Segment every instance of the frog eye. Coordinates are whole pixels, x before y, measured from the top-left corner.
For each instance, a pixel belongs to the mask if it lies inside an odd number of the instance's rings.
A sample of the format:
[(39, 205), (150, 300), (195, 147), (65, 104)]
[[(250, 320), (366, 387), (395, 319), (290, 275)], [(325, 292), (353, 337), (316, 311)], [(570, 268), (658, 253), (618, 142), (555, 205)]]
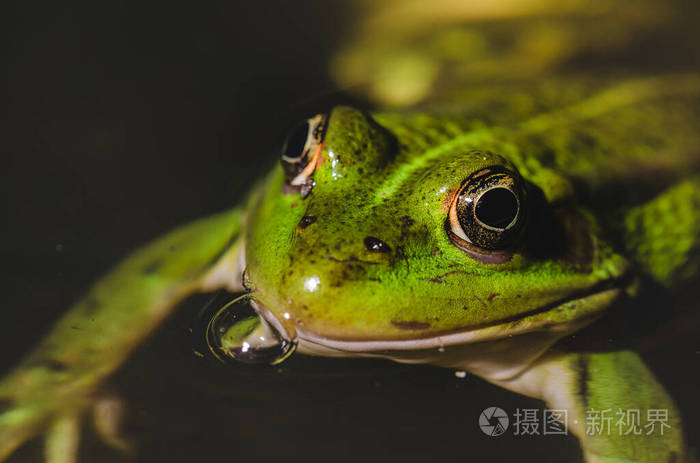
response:
[(460, 186), (451, 204), (445, 226), (448, 236), (454, 244), (475, 259), (487, 263), (501, 263), (510, 260), (511, 254), (508, 250), (521, 234), (526, 222), (525, 205), (525, 192), (522, 181), (518, 174), (503, 167), (498, 166), (481, 169), (468, 177)]
[(319, 161), (324, 139), (327, 119), (326, 114), (319, 114), (297, 125), (289, 134), (283, 146), (281, 161), (286, 177), (284, 192), (291, 192), (301, 191), (302, 198), (306, 197), (311, 190), (312, 182), (311, 177)]

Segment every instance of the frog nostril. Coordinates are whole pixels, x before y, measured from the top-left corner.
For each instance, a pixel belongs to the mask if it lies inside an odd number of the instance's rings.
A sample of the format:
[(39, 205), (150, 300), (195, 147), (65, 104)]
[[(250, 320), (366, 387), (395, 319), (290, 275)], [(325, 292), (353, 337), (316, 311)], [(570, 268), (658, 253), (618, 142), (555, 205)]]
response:
[(306, 216), (303, 216), (299, 223), (299, 227), (303, 229), (314, 223), (317, 219), (316, 216), (310, 216), (304, 215)]
[(367, 250), (372, 252), (387, 253), (392, 251), (389, 245), (375, 237), (368, 236), (364, 238), (364, 243)]

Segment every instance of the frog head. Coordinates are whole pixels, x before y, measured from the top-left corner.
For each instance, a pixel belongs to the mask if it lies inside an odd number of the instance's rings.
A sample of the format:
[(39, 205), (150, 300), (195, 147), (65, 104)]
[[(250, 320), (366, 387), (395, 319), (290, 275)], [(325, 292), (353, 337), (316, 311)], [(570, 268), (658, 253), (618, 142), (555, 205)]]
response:
[(330, 114), (313, 117), (292, 131), (283, 150), (282, 165), (267, 178), (264, 188), (252, 198), (245, 239), (245, 283), (263, 307), (278, 319), (290, 322), (305, 341), (346, 350), (413, 349), (467, 343), (539, 331), (566, 333), (596, 318), (620, 293), (628, 264), (602, 240), (594, 216), (577, 203), (572, 185), (565, 177), (520, 155), (520, 147), (493, 131), (467, 130), (458, 118), (421, 115), (369, 114), (351, 107), (336, 107)]

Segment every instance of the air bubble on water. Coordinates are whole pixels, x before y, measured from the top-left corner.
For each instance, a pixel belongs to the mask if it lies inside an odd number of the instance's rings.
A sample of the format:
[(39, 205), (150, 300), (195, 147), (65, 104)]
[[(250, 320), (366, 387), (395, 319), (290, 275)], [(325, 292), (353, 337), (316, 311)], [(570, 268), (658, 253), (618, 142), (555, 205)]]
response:
[(250, 294), (245, 294), (224, 305), (209, 322), (206, 333), (206, 340), (210, 350), (219, 359), (225, 361), (232, 361), (253, 364), (268, 364), (275, 365), (282, 362), (292, 354), (296, 347), (296, 334), (290, 323), (283, 324), (275, 318)]
[(465, 373), (467, 372), (460, 370), (458, 370), (454, 372), (454, 375), (458, 378), (465, 378), (467, 374)]

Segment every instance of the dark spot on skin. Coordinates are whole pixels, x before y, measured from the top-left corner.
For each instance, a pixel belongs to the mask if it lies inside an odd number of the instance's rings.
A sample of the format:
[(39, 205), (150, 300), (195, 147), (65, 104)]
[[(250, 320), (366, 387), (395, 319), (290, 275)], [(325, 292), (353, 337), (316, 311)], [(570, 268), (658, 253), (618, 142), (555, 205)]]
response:
[(569, 144), (576, 150), (571, 152), (581, 152), (581, 147), (586, 152), (590, 151), (590, 150), (598, 145), (596, 138), (587, 133), (583, 132), (576, 132), (572, 134), (571, 140)]
[(304, 229), (316, 222), (317, 219), (316, 216), (310, 216), (304, 215), (300, 221), (298, 226), (302, 229)]
[(538, 156), (543, 165), (554, 165), (556, 157), (554, 150), (548, 147), (541, 147)]
[(500, 293), (491, 293), (487, 298), (488, 301), (491, 302), (497, 297), (500, 296)]
[(466, 311), (470, 309), (466, 306), (463, 306), (462, 309)]
[(58, 360), (54, 359), (50, 359), (46, 364), (47, 368), (48, 368), (52, 371), (59, 372), (64, 371), (68, 369), (68, 365)]
[(423, 280), (436, 283), (443, 283), (444, 281), (444, 277), (454, 274), (475, 275), (471, 272), (470, 272), (462, 270), (453, 270), (443, 274), (435, 276), (436, 277), (426, 278), (422, 278), (422, 281)]
[(582, 354), (578, 356), (577, 364), (578, 374), (578, 394), (582, 404), (584, 405), (584, 408), (588, 407), (588, 382), (590, 377), (589, 366), (589, 359), (587, 355)]
[(391, 320), (391, 324), (402, 330), (421, 330), (429, 328), (430, 324), (425, 322), (411, 321), (403, 321)]
[(44, 368), (53, 372), (61, 372), (67, 370), (68, 366), (62, 362), (56, 359), (34, 359), (28, 364), (34, 367)]
[(413, 225), (416, 222), (408, 216), (404, 216), (400, 218), (400, 219), (402, 223), (405, 227), (409, 227)]
[(12, 400), (7, 398), (0, 398), (0, 414), (4, 413), (12, 408)]
[(392, 252), (389, 245), (377, 238), (369, 236), (365, 237), (364, 242), (366, 249), (371, 252), (386, 253)]
[(162, 259), (159, 258), (151, 262), (145, 266), (144, 266), (142, 271), (146, 275), (150, 275), (154, 274), (159, 270), (163, 263)]
[(431, 250), (431, 254), (432, 256), (441, 255), (443, 254), (442, 250), (439, 249), (441, 248), (436, 247)]
[(298, 203), (295, 201), (291, 203), (291, 208), (294, 208), (298, 206)]

